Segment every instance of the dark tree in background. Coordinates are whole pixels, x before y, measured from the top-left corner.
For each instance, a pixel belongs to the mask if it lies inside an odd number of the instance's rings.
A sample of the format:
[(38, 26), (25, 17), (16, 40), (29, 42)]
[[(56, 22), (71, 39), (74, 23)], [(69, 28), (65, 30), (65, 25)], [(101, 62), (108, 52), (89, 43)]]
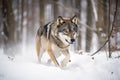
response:
[(4, 44), (5, 44), (4, 48), (5, 50), (3, 51), (7, 51), (4, 53), (8, 53), (9, 48), (10, 46), (12, 50), (12, 48), (15, 44), (15, 36), (14, 38), (15, 32), (15, 24), (14, 15), (12, 7), (12, 1), (10, 0), (2, 0), (2, 4), (3, 2), (2, 7), (3, 21), (3, 30), (6, 38), (4, 40)]
[(53, 4), (54, 14), (54, 19), (58, 19), (57, 18), (59, 14), (59, 8), (58, 1), (60, 0), (53, 0)]
[[(87, 9), (87, 14), (88, 12), (87, 17), (87, 23), (91, 28), (92, 26), (92, 20), (93, 22), (92, 18), (93, 18), (92, 5), (91, 0), (88, 0)], [(91, 47), (91, 43), (92, 35), (90, 30), (88, 29), (87, 28), (86, 37), (86, 45), (87, 43), (86, 47), (86, 51), (88, 51), (89, 52)]]
[(3, 39), (4, 37), (3, 34), (4, 36), (3, 31), (3, 17), (2, 12), (2, 8), (3, 4), (2, 6), (2, 0), (0, 0), (0, 45), (1, 43), (0, 48), (2, 48), (3, 44)]
[(39, 6), (40, 12), (40, 25), (44, 25), (45, 19), (45, 0), (39, 0), (39, 2), (40, 8)]
[[(79, 30), (79, 34), (77, 39), (77, 43), (75, 45), (76, 50), (80, 50), (81, 48), (81, 32)], [(76, 3), (76, 9), (78, 9), (78, 12), (75, 13), (77, 16), (78, 17), (80, 18), (81, 12), (81, 5), (80, 7), (81, 0), (77, 0)], [(79, 27), (80, 27), (80, 26), (79, 25)]]

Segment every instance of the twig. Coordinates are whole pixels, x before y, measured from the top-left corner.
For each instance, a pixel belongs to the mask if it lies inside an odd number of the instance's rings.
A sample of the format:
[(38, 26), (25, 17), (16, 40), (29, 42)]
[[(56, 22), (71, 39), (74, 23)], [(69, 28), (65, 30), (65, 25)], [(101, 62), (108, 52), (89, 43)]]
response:
[(84, 26), (90, 30), (96, 33), (97, 33), (97, 31), (86, 24), (81, 22), (82, 21), (78, 20), (78, 25)]
[(106, 40), (106, 41), (96, 52), (92, 53), (91, 57), (92, 56), (93, 56), (99, 52), (106, 44), (109, 40)]

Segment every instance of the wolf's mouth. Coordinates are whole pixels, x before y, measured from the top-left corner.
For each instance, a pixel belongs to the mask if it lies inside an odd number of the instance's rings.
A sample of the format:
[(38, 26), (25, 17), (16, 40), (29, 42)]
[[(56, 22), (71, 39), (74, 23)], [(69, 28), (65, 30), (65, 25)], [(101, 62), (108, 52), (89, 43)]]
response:
[(73, 42), (70, 42), (66, 39), (64, 40), (70, 44), (73, 44)]

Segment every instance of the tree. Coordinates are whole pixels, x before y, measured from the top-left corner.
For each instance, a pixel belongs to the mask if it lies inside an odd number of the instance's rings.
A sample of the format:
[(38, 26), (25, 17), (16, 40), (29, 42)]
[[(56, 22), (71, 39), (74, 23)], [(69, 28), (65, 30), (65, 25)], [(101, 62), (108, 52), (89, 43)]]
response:
[(0, 48), (2, 48), (4, 39), (3, 26), (3, 16), (2, 11), (3, 5), (2, 4), (2, 0), (0, 0)]
[[(78, 19), (80, 19), (81, 12), (81, 8), (80, 3), (81, 5), (81, 0), (77, 0), (75, 6), (76, 4), (76, 9), (77, 9), (79, 13), (76, 12), (75, 14), (77, 15)], [(79, 34), (76, 42), (75, 47), (77, 51), (81, 49), (81, 33), (80, 35), (81, 32), (79, 30)], [(80, 27), (80, 26), (79, 25), (79, 27)]]
[(44, 13), (45, 15), (45, 0), (39, 0), (40, 5), (39, 9), (40, 7), (40, 25), (44, 25), (45, 18)]
[(57, 19), (59, 12), (59, 7), (58, 9), (59, 4), (58, 6), (58, 0), (52, 0), (54, 1), (53, 4), (54, 15), (54, 19)]
[[(93, 23), (92, 17), (93, 18), (92, 5), (91, 0), (88, 0), (87, 3), (88, 3), (87, 8), (87, 14), (88, 12), (87, 17), (87, 23), (91, 28)], [(86, 47), (86, 51), (89, 52), (90, 52), (91, 44), (92, 35), (90, 30), (88, 29), (87, 28), (86, 39), (86, 45), (87, 43)]]
[[(14, 44), (15, 46), (15, 40), (14, 36), (15, 30), (15, 24), (13, 11), (12, 6), (12, 1), (10, 0), (3, 0), (3, 9), (2, 13), (3, 15), (4, 21), (3, 21), (4, 33), (7, 37), (7, 39), (5, 41), (5, 50), (3, 51), (7, 51), (9, 46), (11, 49), (13, 46)], [(9, 52), (4, 52), (7, 53)]]

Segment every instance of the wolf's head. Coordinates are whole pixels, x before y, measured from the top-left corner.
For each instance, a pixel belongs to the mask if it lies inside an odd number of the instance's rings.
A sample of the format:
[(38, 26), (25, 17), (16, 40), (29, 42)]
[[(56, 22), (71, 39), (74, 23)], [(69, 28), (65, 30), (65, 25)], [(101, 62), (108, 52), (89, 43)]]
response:
[(67, 45), (72, 44), (74, 43), (76, 38), (78, 34), (78, 30), (77, 21), (77, 16), (75, 15), (74, 17), (70, 18), (63, 18), (60, 16), (58, 17), (56, 23), (57, 21), (57, 27), (55, 32), (57, 33), (55, 33), (58, 38), (65, 44)]

